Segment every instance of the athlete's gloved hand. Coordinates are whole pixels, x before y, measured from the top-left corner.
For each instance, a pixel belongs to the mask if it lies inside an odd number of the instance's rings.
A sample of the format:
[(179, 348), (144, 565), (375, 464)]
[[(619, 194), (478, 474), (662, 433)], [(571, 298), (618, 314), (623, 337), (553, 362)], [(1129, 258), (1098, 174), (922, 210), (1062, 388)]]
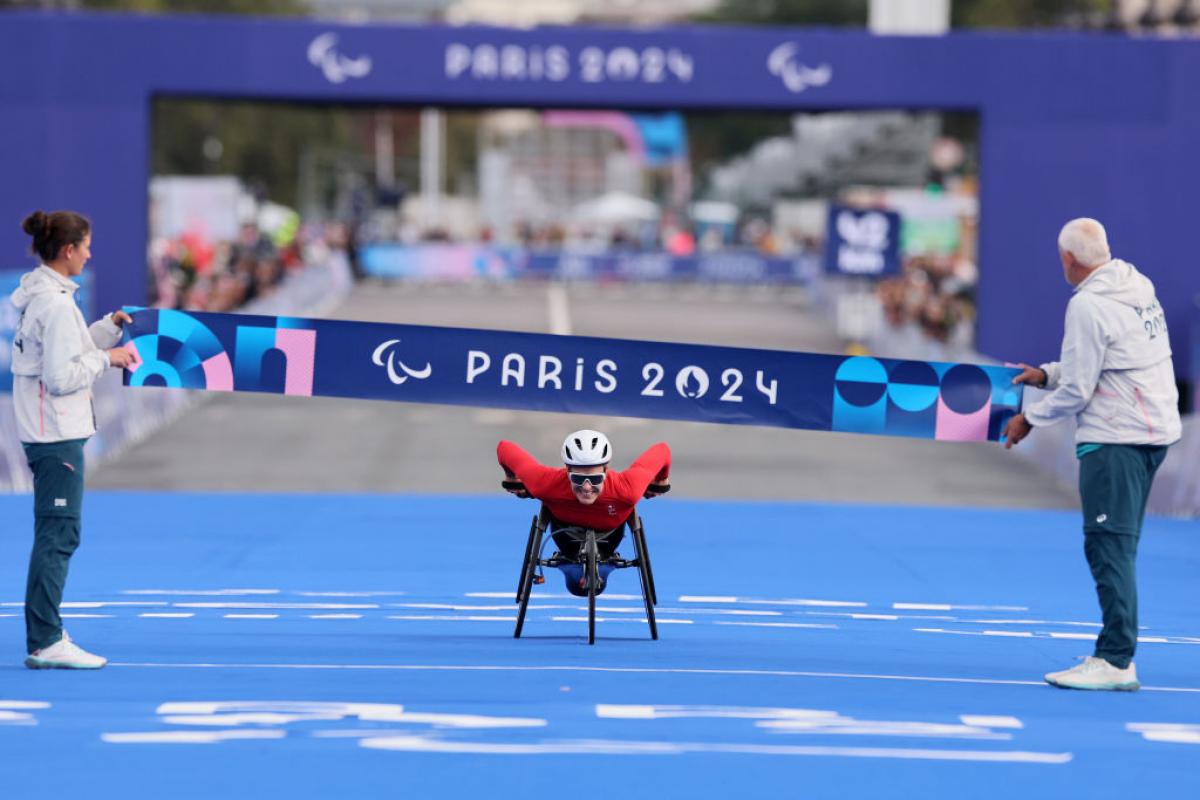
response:
[(650, 499), (666, 493), (670, 490), (671, 487), (669, 478), (657, 483), (653, 483), (648, 486), (643, 496), (646, 499)]
[(518, 498), (527, 499), (531, 497), (523, 483), (517, 480), (502, 480), (501, 485), (504, 489)]

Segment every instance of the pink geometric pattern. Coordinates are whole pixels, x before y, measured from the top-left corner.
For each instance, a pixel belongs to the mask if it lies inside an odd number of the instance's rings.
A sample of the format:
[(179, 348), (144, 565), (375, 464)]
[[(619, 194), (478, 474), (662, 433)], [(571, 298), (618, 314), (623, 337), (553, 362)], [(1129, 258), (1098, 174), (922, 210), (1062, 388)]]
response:
[(276, 329), (276, 348), (284, 353), (286, 357), (285, 387), (284, 393), (288, 395), (313, 396), (316, 330)]
[(965, 415), (952, 411), (939, 395), (937, 402), (937, 409), (935, 433), (935, 439), (945, 441), (987, 441), (991, 409), (991, 400), (979, 410)]
[(122, 347), (131, 355), (133, 359), (131, 363), (124, 368), (131, 373), (136, 372), (138, 368), (142, 366), (144, 362), (139, 353), (132, 339)]
[(228, 355), (222, 352), (202, 362), (205, 375), (206, 383), (205, 389), (212, 391), (233, 391), (234, 386), (233, 371)]

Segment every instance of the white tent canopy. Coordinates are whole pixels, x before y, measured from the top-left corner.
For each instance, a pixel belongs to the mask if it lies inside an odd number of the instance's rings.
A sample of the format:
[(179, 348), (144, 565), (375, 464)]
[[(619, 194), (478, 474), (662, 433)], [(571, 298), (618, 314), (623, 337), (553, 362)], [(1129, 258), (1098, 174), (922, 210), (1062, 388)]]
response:
[(661, 216), (661, 209), (653, 202), (629, 193), (614, 191), (578, 205), (573, 211), (572, 216), (576, 221), (600, 224), (619, 224), (624, 222), (655, 221)]

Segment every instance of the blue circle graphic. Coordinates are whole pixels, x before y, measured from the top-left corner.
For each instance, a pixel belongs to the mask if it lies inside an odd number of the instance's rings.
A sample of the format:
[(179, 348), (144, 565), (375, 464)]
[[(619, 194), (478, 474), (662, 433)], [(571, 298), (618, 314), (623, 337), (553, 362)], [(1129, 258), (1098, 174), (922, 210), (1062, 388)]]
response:
[(960, 364), (950, 369), (942, 379), (942, 398), (947, 407), (955, 413), (965, 415), (977, 412), (987, 406), (990, 402), (992, 392), (990, 379), (986, 372), (978, 366), (969, 364)]
[(905, 361), (895, 365), (890, 374), (890, 382), (888, 388), (889, 397), (896, 406), (905, 411), (917, 412), (927, 409), (935, 403), (939, 392), (939, 381), (937, 373), (931, 365), (925, 362)]
[(881, 399), (887, 389), (887, 373), (882, 364), (874, 358), (856, 356), (847, 359), (839, 365), (835, 375), (835, 392), (846, 404), (857, 407), (870, 407)]

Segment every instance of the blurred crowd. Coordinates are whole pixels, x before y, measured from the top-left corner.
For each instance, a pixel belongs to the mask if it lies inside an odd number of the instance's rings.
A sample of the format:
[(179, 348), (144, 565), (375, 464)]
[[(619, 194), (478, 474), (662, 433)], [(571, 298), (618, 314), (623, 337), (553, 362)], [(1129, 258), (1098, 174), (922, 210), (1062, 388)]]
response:
[(881, 280), (876, 287), (885, 325), (882, 336), (896, 336), (907, 330), (918, 330), (925, 339), (954, 348), (970, 347), (973, 338), (978, 270), (972, 261), (962, 255), (921, 255), (904, 260), (902, 276)]
[(198, 233), (190, 232), (172, 238), (156, 236), (150, 247), (150, 304), (156, 307), (196, 311), (225, 312), (235, 310), (275, 292), (288, 275), (307, 264), (322, 262), (322, 253), (332, 249), (350, 250), (349, 235), (345, 225), (303, 226), (297, 220), (268, 232), (254, 222), (244, 223), (234, 241), (212, 241)]
[(711, 224), (670, 214), (656, 220), (629, 220), (618, 223), (566, 225), (560, 222), (537, 223), (525, 220), (517, 221), (510, 231), (501, 236), (489, 225), (467, 226), (459, 231), (440, 226), (419, 226), (393, 222), (367, 221), (360, 233), (365, 243), (414, 245), (432, 243), (514, 245), (534, 250), (568, 249), (586, 251), (608, 251), (665, 252), (680, 257), (731, 250), (751, 250), (766, 256), (786, 256), (820, 245), (810, 237), (779, 235), (765, 217), (751, 217), (737, 224)]

